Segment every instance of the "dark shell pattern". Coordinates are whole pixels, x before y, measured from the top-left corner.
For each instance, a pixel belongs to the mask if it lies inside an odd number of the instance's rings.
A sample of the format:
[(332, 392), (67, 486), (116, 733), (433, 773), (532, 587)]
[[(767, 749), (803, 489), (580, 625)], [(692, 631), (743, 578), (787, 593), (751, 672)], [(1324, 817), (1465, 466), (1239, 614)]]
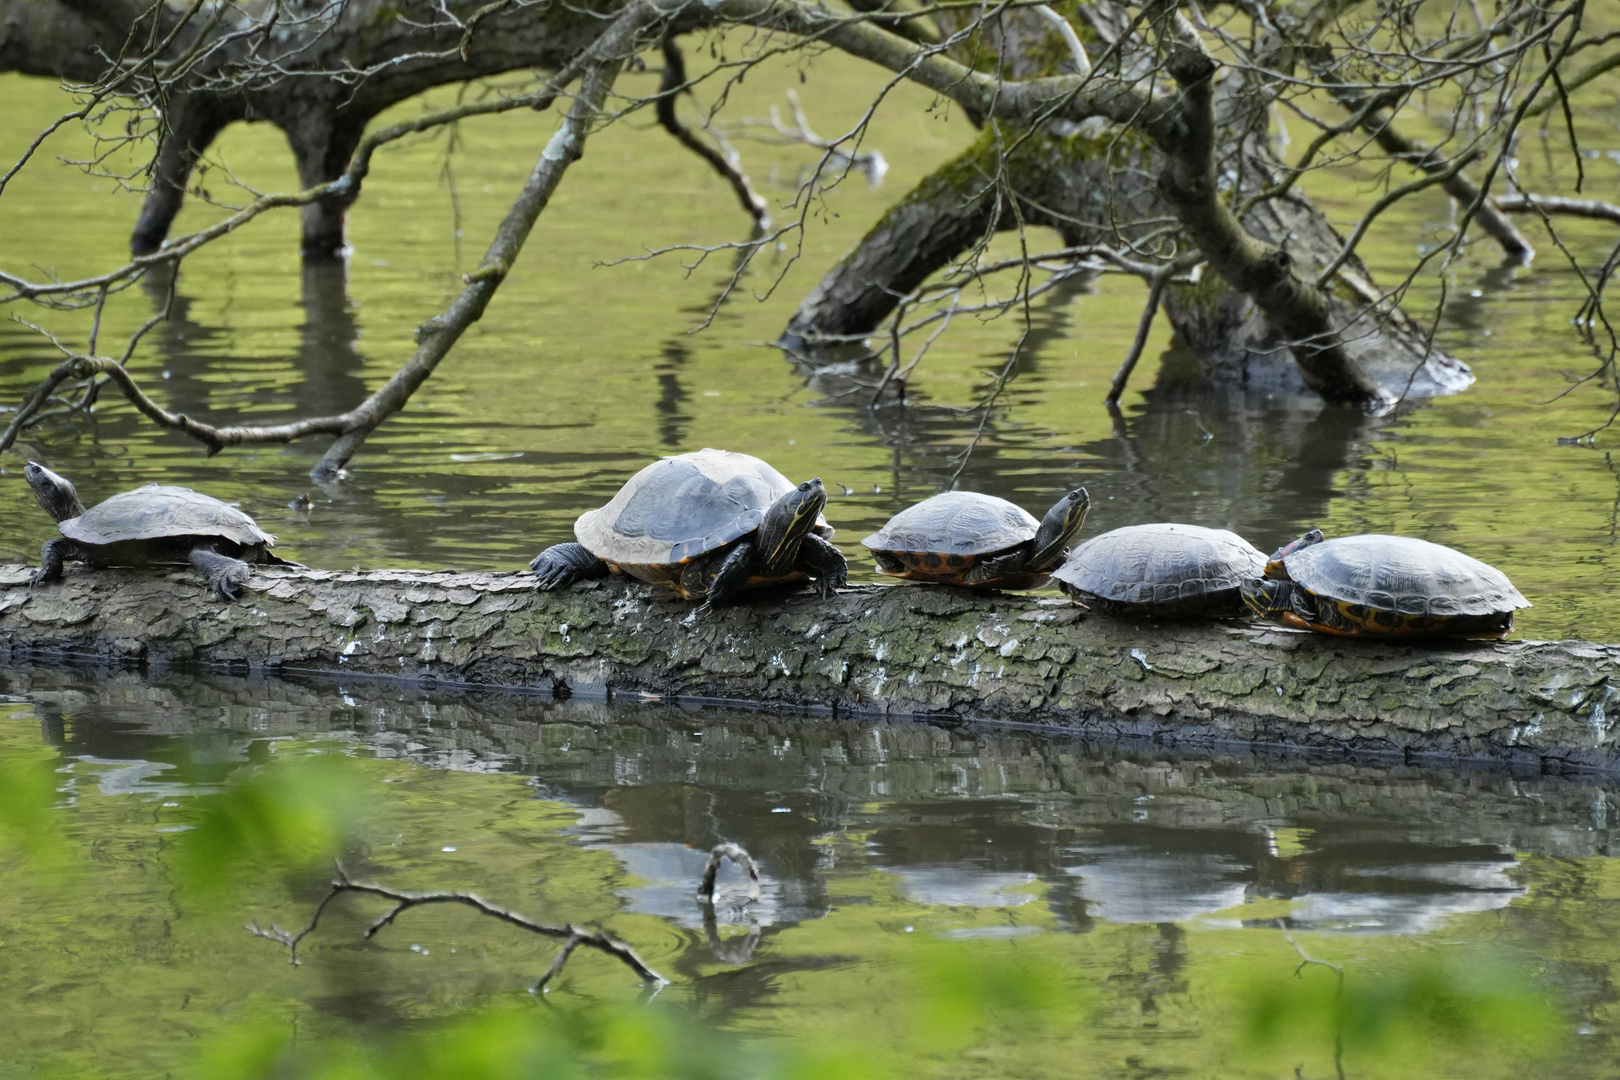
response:
[[(892, 552), (904, 559), (906, 553), (923, 553), (941, 556), (982, 556), (1010, 549), (1035, 538), (1041, 522), (1017, 505), (998, 497), (972, 492), (944, 492), (897, 513), (880, 531), (862, 540), (863, 545), (872, 550)], [(941, 558), (938, 569), (965, 567), (973, 562)]]
[(1110, 603), (1168, 608), (1206, 595), (1238, 589), (1244, 581), (1260, 577), (1267, 560), (1262, 553), (1234, 532), (1178, 523), (1155, 523), (1118, 528), (1080, 544), (1052, 576), (1058, 580)]
[[(660, 459), (637, 472), (604, 507), (582, 514), (575, 523), (576, 538), (585, 548), (603, 560), (629, 570), (633, 567), (671, 568), (718, 549), (756, 530), (770, 505), (797, 486), (764, 461), (743, 453), (707, 449)], [(828, 538), (834, 533), (819, 516), (815, 531)], [(662, 580), (669, 575), (654, 573), (643, 580)]]
[(58, 523), (63, 535), (85, 544), (103, 545), (180, 536), (222, 537), (244, 547), (274, 545), (275, 537), (263, 531), (249, 515), (221, 501), (186, 488), (153, 484), (116, 494), (78, 516)]
[(1500, 570), (1454, 549), (1419, 539), (1377, 534), (1365, 534), (1325, 540), (1285, 556), (1283, 564), (1290, 579), (1319, 597), (1402, 615), (1451, 617), (1497, 614), (1531, 606)]

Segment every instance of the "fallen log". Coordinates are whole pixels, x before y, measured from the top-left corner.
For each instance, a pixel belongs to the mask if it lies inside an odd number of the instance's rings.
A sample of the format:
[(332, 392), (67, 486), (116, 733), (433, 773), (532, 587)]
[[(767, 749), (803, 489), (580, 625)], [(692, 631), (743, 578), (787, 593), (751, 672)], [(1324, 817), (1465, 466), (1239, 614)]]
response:
[(1412, 761), (1487, 760), (1544, 772), (1620, 770), (1612, 718), (1620, 647), (1578, 642), (1387, 644), (1330, 638), (1242, 624), (1137, 624), (1089, 614), (1058, 599), (910, 586), (860, 586), (824, 602), (807, 592), (763, 592), (701, 620), (690, 605), (617, 578), (539, 594), (527, 573), (462, 573), (397, 570), (346, 573), (257, 567), (242, 601), (220, 605), (195, 575), (71, 569), (62, 583), (30, 590), (26, 566), (0, 566), (0, 645), (14, 659), (64, 658), (123, 664), (384, 677), (417, 683), (535, 688), (557, 695), (706, 699), (852, 714), (881, 713), (1056, 728), (1098, 737), (1146, 737), (1170, 743), (1282, 745)]

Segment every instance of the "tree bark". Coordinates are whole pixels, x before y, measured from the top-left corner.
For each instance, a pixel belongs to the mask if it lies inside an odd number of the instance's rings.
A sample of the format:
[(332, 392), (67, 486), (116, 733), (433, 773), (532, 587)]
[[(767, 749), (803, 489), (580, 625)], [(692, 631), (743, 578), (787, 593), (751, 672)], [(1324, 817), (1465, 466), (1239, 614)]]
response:
[[(530, 5), (487, 5), (457, 24), (427, 4), (403, 10), (388, 0), (351, 0), (341, 5), (255, 30), (233, 22), (215, 25), (199, 17), (155, 60), (173, 61), (205, 39), (215, 47), (172, 82), (163, 81), (160, 105), (164, 120), (146, 202), (130, 241), (134, 254), (147, 254), (160, 248), (180, 208), (193, 165), (221, 129), (234, 120), (269, 120), (286, 134), (306, 187), (339, 178), (368, 123), (387, 108), (431, 88), (524, 69), (554, 70), (580, 54), (601, 32), (605, 17), (622, 6), (613, 0), (554, 9), (540, 17)], [(0, 0), (0, 70), (65, 77), (88, 85), (117, 75), (105, 57), (123, 55), (132, 28), (149, 10), (146, 5), (93, 4), (80, 0)], [(334, 197), (303, 208), (304, 254), (320, 260), (342, 253), (345, 200)], [(157, 36), (176, 26), (179, 7), (162, 7)], [(130, 79), (119, 92), (137, 97), (151, 93), (150, 81)]]
[(1620, 772), (1620, 744), (1612, 734), (1620, 647), (1579, 642), (1499, 644), (1389, 644), (1338, 639), (1242, 624), (1139, 624), (1089, 615), (1065, 601), (929, 587), (855, 587), (825, 603), (806, 593), (761, 593), (701, 621), (688, 604), (615, 579), (539, 594), (529, 573), (463, 574), (389, 569), (366, 573), (257, 569), (241, 602), (220, 605), (194, 575), (71, 569), (61, 584), (29, 589), (27, 567), (0, 567), (0, 644), (14, 660), (53, 657), (119, 663), (386, 677), (417, 683), (536, 687), (581, 696), (621, 694), (745, 702), (854, 714), (897, 714), (1046, 727), (1098, 737), (1145, 737), (1176, 744), (1258, 743), (1419, 761), (1488, 760), (1539, 770)]
[[(897, 204), (803, 301), (783, 334), (783, 343), (801, 354), (819, 340), (871, 333), (893, 311), (899, 299), (996, 230), (1027, 224), (1055, 227), (1067, 244), (1136, 242), (1171, 216), (1211, 264), (1199, 286), (1168, 289), (1164, 306), (1175, 330), (1202, 359), (1211, 379), (1239, 381), (1284, 391), (1314, 391), (1330, 402), (1365, 403), (1453, 392), (1472, 382), (1468, 367), (1430, 344), (1424, 331), (1392, 304), (1381, 302), (1364, 266), (1352, 256), (1339, 276), (1343, 289), (1318, 289), (1311, 279), (1334, 258), (1343, 241), (1324, 216), (1297, 189), (1237, 215), (1227, 206), (1275, 181), (1278, 169), (1265, 141), (1267, 96), (1235, 71), (1215, 85), (1216, 66), (1201, 54), (1183, 48), (1168, 68), (1182, 83), (1183, 94), (1168, 119), (1145, 108), (1127, 124), (1098, 124), (1106, 109), (1084, 126), (1060, 119), (1004, 137), (1019, 149), (1002, 159), (986, 139), (929, 177)], [(1014, 79), (1050, 75), (1055, 35), (1034, 15), (1025, 15), (987, 22), (1000, 37), (980, 51)], [(1111, 4), (1098, 0), (1081, 8), (1103, 43), (1116, 42), (1127, 20)], [(1240, 177), (1237, 192), (1221, 191), (1218, 176)], [(930, 241), (898, 254), (893, 248), (920, 235)], [(1010, 196), (1020, 213), (1006, 212)]]

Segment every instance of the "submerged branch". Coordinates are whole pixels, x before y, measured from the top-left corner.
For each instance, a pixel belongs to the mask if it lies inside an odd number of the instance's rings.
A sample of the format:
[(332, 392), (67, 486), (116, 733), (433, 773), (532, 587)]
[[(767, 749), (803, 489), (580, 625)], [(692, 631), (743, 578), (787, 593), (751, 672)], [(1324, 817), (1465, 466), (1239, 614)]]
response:
[(757, 866), (748, 852), (737, 843), (725, 842), (715, 846), (711, 851), (706, 862), (696, 896), (700, 903), (712, 908), (716, 901), (716, 883), (719, 870), (724, 860), (729, 859), (748, 875), (750, 883), (746, 903), (756, 903), (761, 897), (761, 876)]
[(452, 891), (411, 892), (350, 878), (340, 863), (327, 893), (318, 903), (308, 924), (295, 933), (274, 926), (262, 927), (255, 921), (245, 928), (254, 934), (281, 943), (289, 948), (291, 964), (298, 965), (298, 949), (303, 940), (316, 929), (325, 910), (332, 900), (345, 893), (374, 895), (394, 902), (394, 906), (371, 924), (364, 936), (369, 940), (409, 908), (437, 904), (459, 904), (534, 934), (561, 940), (563, 944), (548, 971), (538, 980), (533, 989), (538, 992), (560, 973), (569, 956), (581, 945), (619, 960), (644, 980), (656, 986), (668, 982), (642, 959), (631, 946), (602, 931), (587, 930), (572, 924), (546, 924), (490, 902), (472, 892)]

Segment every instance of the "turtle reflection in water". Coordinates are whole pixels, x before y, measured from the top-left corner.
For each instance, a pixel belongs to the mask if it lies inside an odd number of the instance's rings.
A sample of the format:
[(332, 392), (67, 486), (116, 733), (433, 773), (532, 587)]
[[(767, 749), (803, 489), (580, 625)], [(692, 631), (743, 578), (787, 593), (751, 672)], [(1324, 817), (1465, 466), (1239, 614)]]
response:
[(550, 546), (530, 563), (543, 590), (557, 589), (577, 581), (620, 573), (672, 589), (685, 598), (705, 600), (702, 611), (724, 603), (746, 588), (813, 577), (823, 599), (845, 583), (848, 568), (842, 554), (828, 541), (834, 532), (821, 515), (827, 496), (819, 478), (795, 485), (763, 460), (746, 454), (708, 449), (660, 459), (639, 472), (603, 507), (582, 514), (575, 523), (576, 542)]
[(235, 600), (236, 590), (250, 577), (249, 561), (294, 567), (301, 566), (270, 553), (275, 537), (263, 531), (249, 515), (221, 501), (186, 488), (151, 484), (115, 495), (87, 510), (71, 481), (30, 460), (23, 473), (40, 506), (56, 521), (63, 537), (48, 541), (41, 550), (42, 565), (30, 581), (33, 586), (61, 580), (64, 561), (72, 558), (96, 566), (138, 566), (188, 563), (203, 573), (210, 588), (220, 600)]
[(1408, 637), (1503, 637), (1511, 630), (1513, 610), (1532, 606), (1500, 570), (1451, 548), (1415, 538), (1375, 534), (1356, 535), (1328, 540), (1315, 528), (1273, 554), (1261, 579), (1244, 585), (1243, 600), (1256, 616), (1297, 628), (1347, 636)]
[(1083, 605), (1115, 615), (1139, 618), (1237, 618), (1244, 612), (1240, 591), (1243, 582), (1260, 576), (1266, 557), (1243, 538), (1229, 531), (1177, 523), (1153, 523), (1120, 528), (1100, 535), (1079, 546), (1053, 575), (1062, 590)]
[(1083, 487), (1062, 496), (1040, 521), (1008, 500), (973, 492), (943, 492), (896, 514), (881, 530), (861, 542), (872, 551), (880, 572), (897, 577), (976, 588), (1024, 589), (1040, 587), (1064, 558), (1071, 543), (1082, 527), (1090, 500)]

